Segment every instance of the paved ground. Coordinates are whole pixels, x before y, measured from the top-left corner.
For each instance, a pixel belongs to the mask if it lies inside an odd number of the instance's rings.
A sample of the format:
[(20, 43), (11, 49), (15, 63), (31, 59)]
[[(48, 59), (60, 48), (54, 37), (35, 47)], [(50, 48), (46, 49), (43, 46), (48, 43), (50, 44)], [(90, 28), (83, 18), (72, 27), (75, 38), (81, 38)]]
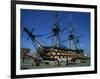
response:
[[(21, 64), (21, 69), (33, 69), (46, 68), (53, 68), (57, 67), (55, 68), (60, 67), (79, 67), (86, 66), (90, 66), (90, 60), (85, 60), (85, 62), (83, 63), (77, 63), (74, 65), (70, 64), (68, 65), (67, 66), (65, 62), (63, 62), (62, 61), (61, 66), (58, 66), (53, 63), (54, 62), (49, 62), (49, 64), (47, 63), (41, 62), (39, 66), (33, 66), (32, 64), (32, 60), (25, 60), (24, 64), (22, 61)], [(47, 62), (46, 60), (45, 62)]]

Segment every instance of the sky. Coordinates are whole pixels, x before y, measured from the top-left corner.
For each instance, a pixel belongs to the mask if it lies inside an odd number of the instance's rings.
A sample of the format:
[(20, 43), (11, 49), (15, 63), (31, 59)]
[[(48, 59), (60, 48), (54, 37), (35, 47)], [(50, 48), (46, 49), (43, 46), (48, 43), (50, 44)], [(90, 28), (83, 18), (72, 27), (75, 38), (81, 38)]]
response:
[[(84, 52), (87, 53), (89, 56), (90, 54), (90, 13), (88, 12), (77, 12), (61, 11), (55, 11), (41, 10), (21, 9), (21, 31), (20, 29), (21, 33), (21, 47), (27, 48), (31, 48), (33, 52), (34, 50), (35, 52), (35, 49), (31, 40), (32, 39), (26, 40), (30, 37), (26, 34), (28, 33), (23, 32), (23, 27), (27, 27), (29, 31), (33, 31), (32, 30), (34, 27), (34, 31), (32, 33), (36, 35), (43, 35), (48, 34), (52, 32), (53, 25), (55, 22), (55, 15), (57, 12), (58, 16), (59, 21), (60, 19), (59, 25), (61, 29), (68, 28), (65, 31), (60, 33), (60, 37), (62, 41), (68, 39), (69, 31), (70, 24), (71, 14), (72, 16), (72, 21), (71, 19), (72, 23), (74, 29), (75, 27), (75, 30), (74, 35), (77, 31), (79, 36), (80, 36), (79, 41), (80, 39), (80, 48), (81, 48), (86, 51)], [(48, 39), (46, 38), (50, 35), (46, 35), (46, 36), (38, 38), (37, 39), (45, 46), (51, 46), (52, 44), (52, 37)], [(67, 47), (69, 46), (69, 41), (65, 41), (63, 45)]]

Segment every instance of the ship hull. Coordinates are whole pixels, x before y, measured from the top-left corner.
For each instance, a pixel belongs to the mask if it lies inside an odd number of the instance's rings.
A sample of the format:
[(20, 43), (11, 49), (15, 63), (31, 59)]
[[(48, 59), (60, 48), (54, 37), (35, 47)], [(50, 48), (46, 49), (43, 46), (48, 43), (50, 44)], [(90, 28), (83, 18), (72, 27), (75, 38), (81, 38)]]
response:
[(83, 59), (84, 57), (83, 50), (74, 50), (63, 48), (55, 47), (57, 48), (49, 47), (42, 47), (44, 48), (39, 48), (38, 51), (39, 55), (45, 60), (51, 60), (64, 59), (69, 59), (67, 58), (72, 59), (70, 58)]

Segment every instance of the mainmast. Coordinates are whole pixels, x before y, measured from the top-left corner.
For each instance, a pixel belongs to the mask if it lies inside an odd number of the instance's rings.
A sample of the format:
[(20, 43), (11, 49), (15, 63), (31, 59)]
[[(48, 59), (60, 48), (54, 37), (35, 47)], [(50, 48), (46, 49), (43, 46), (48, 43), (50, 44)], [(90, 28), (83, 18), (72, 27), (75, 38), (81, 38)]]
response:
[(74, 45), (76, 50), (79, 49), (79, 37), (77, 32), (75, 33), (74, 34), (75, 28), (73, 26), (72, 18), (72, 14), (70, 14), (70, 22), (69, 27), (70, 25), (69, 38), (69, 48), (72, 49), (73, 49), (73, 43)]
[(73, 26), (72, 18), (72, 14), (70, 14), (69, 18), (70, 16), (69, 21), (69, 32), (68, 39), (63, 41), (64, 42), (69, 41), (69, 49), (73, 49), (73, 44), (74, 46), (74, 48), (77, 49), (78, 48), (78, 44), (79, 38), (78, 40), (78, 35), (75, 35), (74, 30), (75, 32), (75, 28)]

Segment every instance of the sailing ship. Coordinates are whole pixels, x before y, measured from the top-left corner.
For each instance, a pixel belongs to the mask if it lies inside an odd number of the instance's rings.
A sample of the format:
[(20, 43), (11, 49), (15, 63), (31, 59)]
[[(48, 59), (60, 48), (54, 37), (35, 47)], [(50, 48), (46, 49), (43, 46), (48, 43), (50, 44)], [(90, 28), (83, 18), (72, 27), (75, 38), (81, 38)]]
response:
[[(79, 47), (80, 40), (79, 39), (78, 33), (74, 34), (76, 33), (73, 33), (74, 29), (72, 26), (72, 14), (71, 16), (70, 25), (70, 29), (68, 35), (69, 33), (68, 38), (69, 39), (65, 40), (62, 41), (60, 37), (60, 33), (66, 30), (66, 28), (62, 29), (61, 28), (59, 24), (58, 13), (56, 13), (55, 16), (56, 20), (54, 24), (53, 23), (53, 28), (51, 28), (51, 34), (47, 37), (48, 39), (51, 38), (53, 39), (53, 43), (52, 46), (46, 46), (41, 43), (37, 38), (37, 37), (41, 37), (41, 35), (36, 35), (31, 32), (34, 30), (30, 31), (29, 31), (27, 27), (22, 28), (24, 29), (24, 32), (26, 32), (31, 40), (36, 50), (37, 56), (36, 58), (39, 59), (41, 56), (42, 60), (46, 61), (44, 60), (55, 61), (59, 61), (61, 59), (65, 59), (66, 61), (66, 65), (68, 65), (70, 63), (69, 60), (72, 61), (70, 60), (75, 61), (77, 59), (83, 60), (85, 59), (84, 50), (80, 48)], [(69, 43), (69, 47), (65, 46), (63, 46), (64, 41), (65, 42), (68, 42)]]

